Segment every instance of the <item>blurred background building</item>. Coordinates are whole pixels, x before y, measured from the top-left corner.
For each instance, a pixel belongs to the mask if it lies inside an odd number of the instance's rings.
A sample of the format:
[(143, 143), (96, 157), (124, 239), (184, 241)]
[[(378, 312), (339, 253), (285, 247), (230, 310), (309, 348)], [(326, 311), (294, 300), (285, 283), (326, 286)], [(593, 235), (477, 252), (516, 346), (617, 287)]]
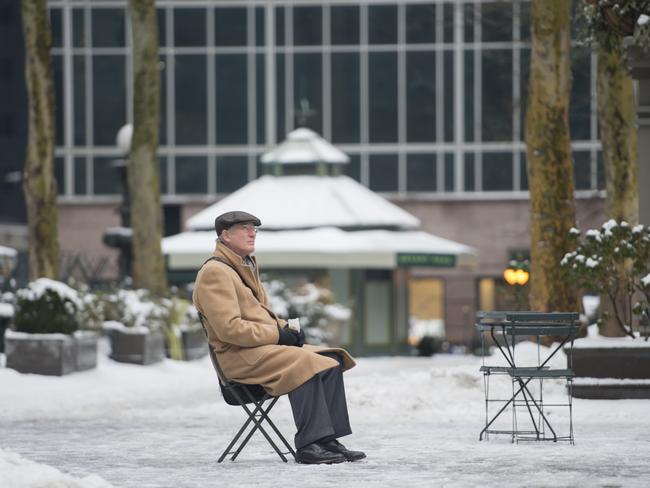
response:
[[(161, 88), (160, 164), (166, 235), (180, 233), (188, 217), (259, 177), (266, 171), (259, 158), (298, 126), (310, 128), (351, 156), (343, 172), (418, 218), (427, 232), (471, 246), (479, 252), (478, 266), (472, 272), (424, 267), (408, 268), (411, 315), (444, 322), (451, 341), (464, 344), (472, 341), (474, 310), (512, 307), (512, 295), (501, 275), (511, 259), (525, 259), (529, 250), (527, 176), (523, 126), (530, 52), (529, 1), (441, 1), (244, 1), (158, 0)], [(124, 156), (116, 146), (116, 132), (132, 118), (130, 31), (125, 0), (50, 0), (57, 115), (56, 173), (59, 184), (60, 238), (63, 251), (74, 261), (108, 277), (118, 269), (105, 264), (117, 255), (100, 240), (104, 229), (119, 225), (120, 186), (114, 160)], [(25, 216), (14, 171), (20, 171), (26, 139), (22, 43), (19, 0), (0, 1), (0, 199), (0, 245), (15, 243)], [(574, 42), (572, 49), (573, 79), (570, 122), (577, 194), (577, 216), (580, 227), (596, 227), (604, 218), (604, 179), (595, 104), (595, 54)]]

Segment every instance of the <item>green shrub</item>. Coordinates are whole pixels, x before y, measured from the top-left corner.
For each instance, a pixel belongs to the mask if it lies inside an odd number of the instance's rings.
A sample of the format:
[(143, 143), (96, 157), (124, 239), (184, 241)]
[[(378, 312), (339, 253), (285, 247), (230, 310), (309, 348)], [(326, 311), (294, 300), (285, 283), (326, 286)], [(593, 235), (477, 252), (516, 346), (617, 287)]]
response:
[(79, 329), (80, 319), (79, 312), (81, 305), (77, 292), (63, 283), (45, 278), (40, 278), (17, 292), (16, 309), (14, 321), (16, 331), (31, 333), (59, 333), (70, 334)]

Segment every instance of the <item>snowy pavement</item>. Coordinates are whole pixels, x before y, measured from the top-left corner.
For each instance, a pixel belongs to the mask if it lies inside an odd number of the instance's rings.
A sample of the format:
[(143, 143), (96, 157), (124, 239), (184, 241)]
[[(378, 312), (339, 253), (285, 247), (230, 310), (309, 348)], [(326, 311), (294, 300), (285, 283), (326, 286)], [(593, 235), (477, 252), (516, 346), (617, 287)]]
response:
[[(185, 363), (168, 360), (146, 367), (116, 363), (102, 356), (96, 370), (56, 378), (22, 374), (0, 367), (0, 487), (5, 488), (207, 487), (211, 486), (370, 487), (489, 486), (648, 486), (650, 466), (647, 462), (650, 400), (574, 400), (574, 425), (576, 445), (549, 442), (511, 443), (508, 437), (491, 437), (487, 443), (477, 441), (484, 421), (483, 380), (479, 372), (480, 358), (457, 355), (438, 355), (431, 358), (364, 358), (345, 376), (354, 435), (341, 440), (351, 448), (364, 450), (369, 456), (365, 461), (329, 466), (308, 466), (281, 462), (262, 437), (256, 434), (236, 462), (215, 463), (217, 458), (243, 420), (243, 411), (223, 404), (216, 387), (216, 379), (208, 359)], [(294, 430), (287, 398), (283, 398), (274, 409), (275, 422), (291, 441)], [(549, 411), (553, 424), (559, 428), (569, 425), (565, 408)], [(545, 399), (564, 394), (563, 384), (545, 384)], [(535, 354), (527, 344), (518, 346), (524, 353)]]

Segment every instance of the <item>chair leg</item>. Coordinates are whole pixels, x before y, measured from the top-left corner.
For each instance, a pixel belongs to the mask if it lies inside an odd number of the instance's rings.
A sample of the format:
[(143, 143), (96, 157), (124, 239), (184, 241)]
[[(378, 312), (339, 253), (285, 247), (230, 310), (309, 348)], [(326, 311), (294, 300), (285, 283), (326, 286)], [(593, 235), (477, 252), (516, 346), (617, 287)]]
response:
[[(242, 406), (248, 414), (250, 419), (254, 424), (253, 428), (250, 431), (230, 460), (234, 461), (256, 430), (260, 431), (282, 460), (286, 463), (288, 460), (262, 426), (262, 420), (258, 420), (256, 416), (258, 411), (264, 412), (262, 407), (264, 400), (259, 402), (259, 404), (255, 401), (256, 407), (252, 412), (244, 403)], [(274, 406), (278, 399), (276, 396), (271, 402), (267, 410), (268, 412)]]

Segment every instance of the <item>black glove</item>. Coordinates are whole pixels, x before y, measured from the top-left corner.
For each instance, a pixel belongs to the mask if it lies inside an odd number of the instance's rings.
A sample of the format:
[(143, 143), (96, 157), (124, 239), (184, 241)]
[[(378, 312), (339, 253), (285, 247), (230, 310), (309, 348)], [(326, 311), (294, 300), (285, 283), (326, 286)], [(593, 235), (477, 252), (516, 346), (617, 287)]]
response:
[(282, 327), (278, 326), (279, 337), (278, 341), (278, 345), (294, 346), (298, 346), (298, 334), (286, 326)]
[(295, 335), (296, 335), (297, 339), (296, 347), (302, 347), (306, 342), (305, 334), (303, 330), (301, 328), (301, 330), (297, 332), (292, 330)]

